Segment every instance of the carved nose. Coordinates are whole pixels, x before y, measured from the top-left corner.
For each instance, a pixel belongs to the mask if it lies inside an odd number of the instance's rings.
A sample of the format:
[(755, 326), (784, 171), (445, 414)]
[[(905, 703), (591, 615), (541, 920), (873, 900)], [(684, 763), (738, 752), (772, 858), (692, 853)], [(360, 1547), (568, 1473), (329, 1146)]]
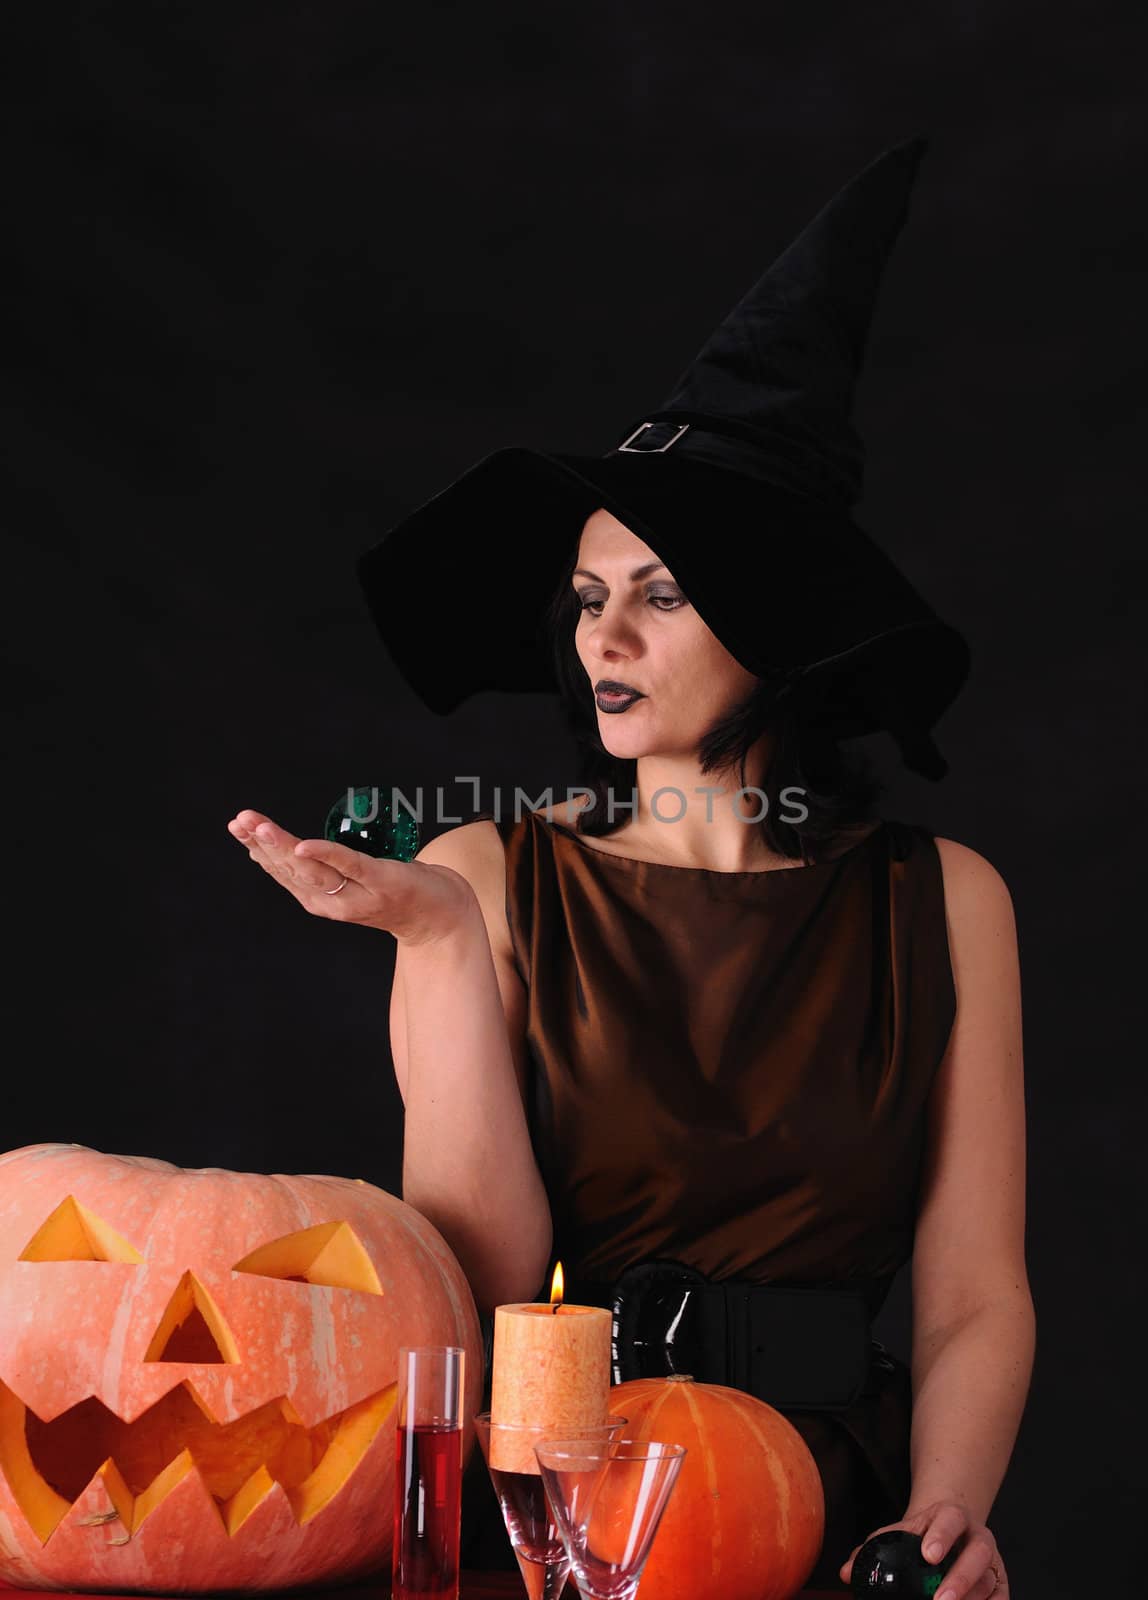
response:
[(240, 1359), (237, 1345), (223, 1317), (208, 1291), (192, 1272), (184, 1273), (171, 1297), (149, 1344), (144, 1360), (204, 1364), (237, 1363)]

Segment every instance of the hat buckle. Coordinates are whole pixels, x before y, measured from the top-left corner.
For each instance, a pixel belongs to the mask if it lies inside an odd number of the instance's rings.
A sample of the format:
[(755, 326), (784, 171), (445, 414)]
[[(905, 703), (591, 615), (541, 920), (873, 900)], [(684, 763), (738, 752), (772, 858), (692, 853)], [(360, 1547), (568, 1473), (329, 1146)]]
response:
[(689, 429), (690, 423), (684, 423), (677, 425), (670, 437), (660, 445), (649, 442), (638, 445), (633, 442), (638, 439), (649, 429), (662, 429), (675, 426), (664, 420), (641, 422), (626, 439), (623, 443), (616, 447), (617, 451), (627, 451), (631, 453), (661, 453), (669, 449)]

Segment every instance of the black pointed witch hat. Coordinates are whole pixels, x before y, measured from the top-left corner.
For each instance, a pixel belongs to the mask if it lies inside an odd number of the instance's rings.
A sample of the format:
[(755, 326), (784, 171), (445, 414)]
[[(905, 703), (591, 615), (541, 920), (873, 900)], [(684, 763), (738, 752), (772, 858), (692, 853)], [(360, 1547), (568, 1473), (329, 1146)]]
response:
[[(918, 136), (881, 154), (830, 201), (730, 312), (657, 408), (632, 421), (606, 455), (594, 457), (508, 446), (484, 458), (358, 558), (357, 572), (369, 610), (400, 673), (430, 709), (445, 715), (478, 690), (542, 691), (556, 688), (551, 641), (544, 636), (545, 610), (588, 515), (603, 506), (653, 549), (713, 633), (746, 669), (812, 695), (820, 722), (841, 738), (888, 729), (908, 766), (929, 779), (948, 771), (929, 731), (967, 679), (971, 657), (964, 636), (944, 622), (850, 515), (862, 481), (863, 448), (852, 422), (854, 395), (883, 268), (907, 215), (909, 196), (927, 140)], [(498, 628), (472, 599), (497, 584)], [(437, 570), (450, 574), (447, 583), (419, 586), (413, 576)], [(806, 584), (777, 581), (795, 559)], [(434, 597), (425, 611), (414, 602), (421, 586)]]

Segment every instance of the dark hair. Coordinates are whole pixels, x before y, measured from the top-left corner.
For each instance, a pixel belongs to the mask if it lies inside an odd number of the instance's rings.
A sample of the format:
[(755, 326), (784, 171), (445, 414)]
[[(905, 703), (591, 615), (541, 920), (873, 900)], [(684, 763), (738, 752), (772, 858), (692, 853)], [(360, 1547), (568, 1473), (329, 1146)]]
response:
[[(770, 851), (805, 862), (817, 856), (818, 847), (873, 821), (884, 788), (863, 751), (846, 749), (819, 717), (819, 698), (781, 673), (759, 678), (749, 696), (705, 732), (697, 751), (703, 773), (737, 766), (740, 784), (745, 787), (748, 752), (763, 733), (771, 732), (774, 740), (768, 771), (768, 810), (757, 824)], [(592, 836), (606, 835), (624, 824), (632, 813), (624, 809), (611, 820), (606, 803), (611, 792), (628, 800), (636, 786), (636, 759), (611, 756), (601, 742), (592, 689), (573, 640), (581, 606), (571, 582), (577, 559), (576, 547), (544, 614), (560, 695), (581, 755), (580, 784), (593, 793), (595, 801), (577, 815), (577, 831)], [(785, 821), (783, 814), (801, 804), (809, 813), (800, 823)], [(803, 791), (787, 804), (782, 798), (786, 789)]]

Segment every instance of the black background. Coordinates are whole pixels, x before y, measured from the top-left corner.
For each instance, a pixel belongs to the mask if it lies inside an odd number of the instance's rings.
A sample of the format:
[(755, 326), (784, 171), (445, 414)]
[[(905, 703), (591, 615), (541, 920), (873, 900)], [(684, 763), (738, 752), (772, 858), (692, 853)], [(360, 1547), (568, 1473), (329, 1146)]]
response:
[[(288, 4), (30, 8), (9, 35), (5, 255), (13, 273), (5, 351), (7, 621), (16, 696), (5, 790), (9, 994), (4, 1146), (59, 1139), (197, 1165), (361, 1175), (398, 1191), (402, 1123), (386, 1039), (391, 937), (312, 919), (255, 867), (224, 825), (244, 805), (311, 836), (346, 783), (446, 786), (448, 815), (473, 814), (466, 776), (533, 796), (571, 781), (572, 756), (547, 698), (481, 696), (444, 721), (423, 710), (390, 667), (356, 590), (354, 556), (479, 457), (511, 441), (598, 453), (662, 394), (726, 311), (827, 197), (882, 149), (921, 130), (932, 138), (875, 321), (858, 417), (871, 451), (861, 520), (973, 645), (973, 677), (937, 732), (953, 774), (936, 787), (900, 771), (880, 739), (871, 745), (891, 784), (886, 812), (915, 818), (985, 854), (1011, 886), (1021, 939), (1029, 1121), (1029, 1266), (1038, 1317), (1038, 1367), (1011, 1470), (991, 1519), (1019, 1597), (1105, 1595), (1141, 1564), (1132, 1413), (1143, 1253), (1140, 1192), (1144, 662), (1134, 630), (1146, 580), (1143, 509), (1133, 489), (1144, 374), (1145, 23), (1136, 4), (816, 5), (658, 3), (401, 7)], [(879, 1330), (905, 1353), (908, 1289), (903, 1281)], [(499, 626), (499, 578), (472, 597)], [(451, 576), (438, 566), (411, 576), (412, 593)]]

